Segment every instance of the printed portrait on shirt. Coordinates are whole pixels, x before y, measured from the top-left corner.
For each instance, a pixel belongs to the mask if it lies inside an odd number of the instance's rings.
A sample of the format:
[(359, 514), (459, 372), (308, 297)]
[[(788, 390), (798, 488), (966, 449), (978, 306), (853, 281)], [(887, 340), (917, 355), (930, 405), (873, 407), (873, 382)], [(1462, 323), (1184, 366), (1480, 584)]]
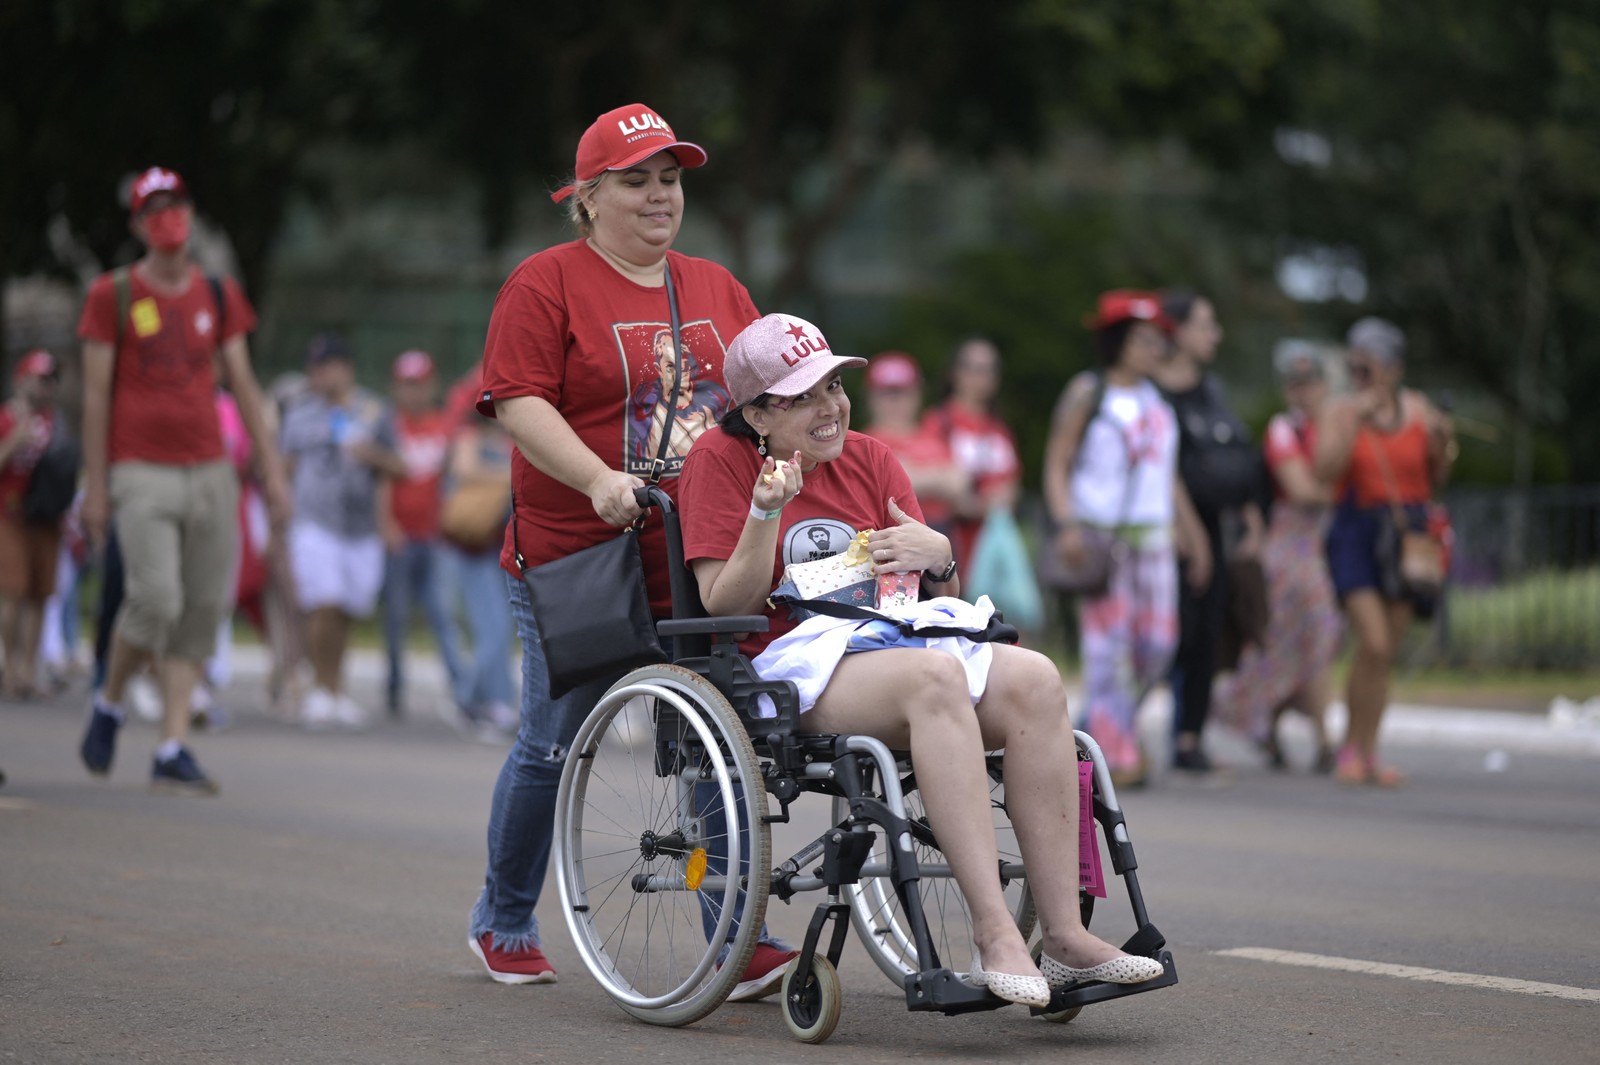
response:
[(628, 472), (647, 477), (661, 443), (663, 432), (669, 432), (665, 475), (676, 475), (695, 440), (716, 424), (731, 405), (727, 390), (713, 378), (726, 350), (710, 321), (684, 323), (681, 328), (683, 347), (677, 390), (673, 391), (674, 361), (671, 327), (656, 322), (616, 326), (618, 342), (632, 385), (626, 426), (625, 446)]

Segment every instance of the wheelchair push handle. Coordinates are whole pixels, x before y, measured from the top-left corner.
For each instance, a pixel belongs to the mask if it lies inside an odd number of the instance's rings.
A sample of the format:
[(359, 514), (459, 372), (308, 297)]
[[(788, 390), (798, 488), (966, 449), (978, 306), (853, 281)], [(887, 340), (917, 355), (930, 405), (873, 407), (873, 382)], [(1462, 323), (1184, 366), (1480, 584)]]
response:
[(672, 500), (663, 489), (655, 485), (644, 485), (634, 489), (633, 492), (636, 503), (642, 510), (647, 510), (653, 507), (659, 507), (665, 514), (672, 513), (675, 509)]

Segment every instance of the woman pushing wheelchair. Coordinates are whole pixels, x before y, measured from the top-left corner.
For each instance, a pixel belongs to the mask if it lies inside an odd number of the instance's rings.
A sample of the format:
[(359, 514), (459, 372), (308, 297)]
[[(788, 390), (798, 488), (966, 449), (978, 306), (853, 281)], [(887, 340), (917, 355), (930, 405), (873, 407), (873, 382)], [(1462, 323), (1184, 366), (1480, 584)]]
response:
[[(884, 444), (850, 430), (850, 406), (839, 373), (866, 360), (835, 355), (815, 325), (786, 314), (769, 314), (746, 327), (728, 347), (723, 373), (734, 403), (718, 431), (701, 435), (684, 463), (680, 484), (685, 555), (708, 613), (723, 616), (768, 613), (769, 632), (750, 635), (740, 647), (764, 678), (796, 680), (805, 732), (866, 734), (909, 753), (922, 787), (924, 807), (970, 910), (975, 952), (969, 980), (1010, 1001), (1044, 1007), (1053, 987), (1089, 980), (1134, 985), (1163, 975), (1159, 961), (1125, 954), (1086, 930), (1079, 914), (1078, 807), (1075, 740), (1060, 675), (1049, 658), (1015, 646), (905, 636), (897, 627), (874, 622), (813, 625), (803, 629), (767, 600), (786, 565), (840, 551), (861, 532), (880, 573), (920, 572), (923, 598), (957, 596), (959, 581), (948, 538), (927, 526), (903, 468)], [(1021, 848), (1043, 933), (1043, 952), (1036, 966), (1003, 898), (984, 752), (1003, 749), (1008, 813)], [(825, 631), (798, 649), (793, 645), (818, 628)]]

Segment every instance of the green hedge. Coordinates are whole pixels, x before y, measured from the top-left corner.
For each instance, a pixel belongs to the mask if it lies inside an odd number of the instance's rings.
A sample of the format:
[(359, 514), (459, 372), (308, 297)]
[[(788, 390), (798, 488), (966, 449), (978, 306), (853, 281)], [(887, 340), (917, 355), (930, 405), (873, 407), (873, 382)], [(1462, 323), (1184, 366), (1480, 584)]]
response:
[(1543, 570), (1488, 588), (1463, 587), (1452, 589), (1447, 598), (1437, 645), (1439, 656), (1449, 665), (1474, 668), (1555, 669), (1600, 668), (1600, 568), (1567, 571)]

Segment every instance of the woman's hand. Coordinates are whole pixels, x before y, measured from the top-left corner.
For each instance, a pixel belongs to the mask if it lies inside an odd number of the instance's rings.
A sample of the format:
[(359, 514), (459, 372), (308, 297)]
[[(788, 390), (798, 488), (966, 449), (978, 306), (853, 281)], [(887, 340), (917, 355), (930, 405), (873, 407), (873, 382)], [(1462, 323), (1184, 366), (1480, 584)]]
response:
[(944, 535), (906, 515), (892, 497), (888, 502), (888, 512), (897, 524), (891, 528), (875, 530), (868, 536), (868, 548), (879, 572), (909, 572), (919, 570), (937, 574), (946, 568), (953, 556), (949, 540)]
[(1069, 569), (1075, 570), (1081, 567), (1087, 562), (1088, 544), (1082, 525), (1075, 522), (1069, 522), (1060, 529), (1054, 539), (1053, 547), (1061, 563)]
[(765, 511), (775, 511), (780, 509), (799, 493), (803, 485), (803, 474), (801, 468), (801, 453), (797, 450), (789, 461), (779, 461), (769, 455), (763, 463), (752, 492), (752, 503), (755, 508)]
[(591, 483), (588, 494), (596, 514), (609, 525), (624, 526), (630, 524), (638, 518), (641, 511), (634, 497), (634, 491), (645, 483), (639, 478), (621, 471), (607, 469)]

